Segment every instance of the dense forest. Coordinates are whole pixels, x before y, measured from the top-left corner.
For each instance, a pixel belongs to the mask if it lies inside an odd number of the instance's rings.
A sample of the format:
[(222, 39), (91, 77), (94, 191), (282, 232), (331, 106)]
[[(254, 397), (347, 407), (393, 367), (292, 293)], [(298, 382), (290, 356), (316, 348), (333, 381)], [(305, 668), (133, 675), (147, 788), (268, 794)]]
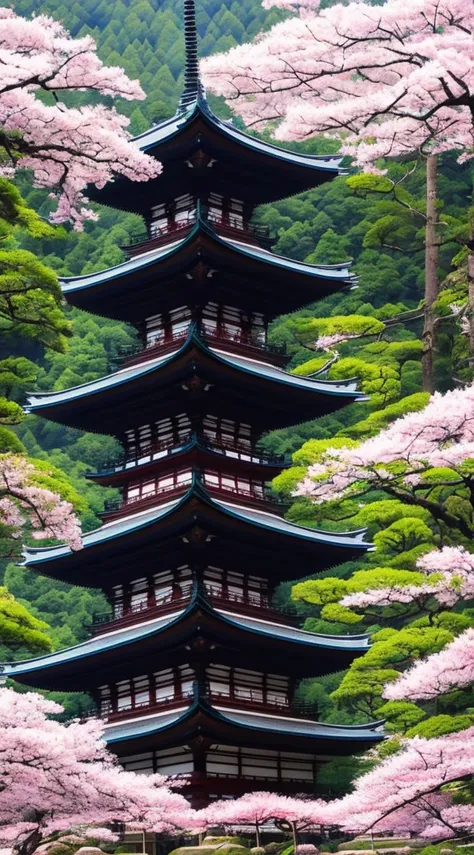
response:
[[(425, 165), (421, 163), (386, 163), (386, 179), (366, 181), (354, 175), (258, 210), (255, 221), (268, 225), (277, 239), (273, 251), (297, 259), (329, 264), (352, 258), (359, 281), (357, 287), (274, 321), (270, 340), (287, 347), (289, 369), (304, 375), (328, 366), (329, 379), (357, 376), (369, 402), (350, 406), (341, 413), (264, 436), (261, 441), (265, 450), (293, 455), (293, 466), (277, 478), (272, 488), (293, 501), (288, 517), (304, 524), (336, 529), (368, 526), (368, 535), (378, 547), (360, 566), (354, 562), (326, 573), (327, 581), (304, 580), (291, 591), (290, 585), (280, 586), (277, 605), (300, 615), (307, 630), (344, 633), (355, 626), (373, 631), (374, 646), (353, 671), (302, 684), (300, 694), (317, 705), (321, 719), (341, 724), (388, 714), (390, 729), (422, 733), (429, 719), (414, 706), (384, 711), (380, 691), (388, 671), (422, 652), (440, 649), (450, 638), (474, 622), (474, 611), (466, 607), (458, 613), (440, 612), (431, 620), (414, 614), (361, 615), (337, 605), (342, 592), (360, 572), (413, 570), (416, 559), (434, 545), (450, 543), (451, 533), (427, 511), (387, 499), (382, 492), (360, 507), (349, 501), (335, 512), (290, 495), (306, 469), (328, 445), (369, 437), (403, 413), (421, 409), (427, 402), (421, 371), (424, 279)], [(184, 58), (179, 9), (169, 0), (85, 0), (73, 3), (45, 0), (43, 11), (63, 20), (73, 35), (92, 33), (105, 63), (122, 65), (132, 78), (139, 78), (147, 94), (146, 102), (120, 104), (135, 134), (174, 112), (180, 91)], [(436, 310), (435, 386), (440, 392), (451, 388), (456, 379), (469, 379), (466, 342), (449, 307), (465, 296), (464, 255), (459, 239), (467, 219), (472, 192), (472, 167), (447, 154), (439, 160), (438, 213), (443, 225), (438, 272), (441, 288)], [(121, 323), (65, 309), (74, 330), (64, 353), (9, 341), (16, 354), (36, 364), (24, 371), (24, 383), (13, 383), (5, 371), (2, 385), (12, 399), (21, 403), (26, 389), (58, 390), (94, 379), (113, 369), (121, 349), (134, 342), (135, 331)], [(79, 495), (76, 501), (85, 531), (96, 527), (104, 501), (115, 493), (86, 481), (86, 471), (97, 469), (120, 451), (112, 438), (78, 432), (28, 415), (15, 428), (20, 448), (63, 471)], [(139, 218), (98, 206), (99, 222), (89, 222), (81, 234), (61, 226), (42, 238), (15, 231), (15, 246), (31, 251), (58, 274), (70, 275), (101, 270), (124, 259), (120, 247), (143, 228)], [(39, 577), (11, 562), (9, 553), (4, 559), (4, 585), (34, 615), (48, 624), (54, 649), (85, 639), (91, 618), (108, 607), (101, 594)], [(199, 2), (198, 21), (201, 55), (226, 49), (251, 38), (287, 14), (277, 10), (265, 11), (258, 0)], [(338, 360), (313, 349), (317, 336), (337, 330), (338, 316), (344, 316), (364, 336), (338, 345)], [(45, 192), (32, 188), (27, 175), (18, 182), (27, 204), (46, 216), (50, 203)], [(451, 700), (430, 725), (442, 732), (444, 713), (454, 716), (471, 705), (467, 693)], [(335, 141), (321, 138), (292, 146), (311, 152), (334, 152)], [(16, 0), (15, 11), (25, 16), (35, 12), (35, 0)], [(76, 697), (66, 700), (68, 714), (88, 701)], [(228, 108), (217, 99), (211, 101), (215, 110), (228, 118)], [(25, 649), (6, 650), (4, 658), (25, 656)], [(339, 769), (339, 787), (346, 782)]]

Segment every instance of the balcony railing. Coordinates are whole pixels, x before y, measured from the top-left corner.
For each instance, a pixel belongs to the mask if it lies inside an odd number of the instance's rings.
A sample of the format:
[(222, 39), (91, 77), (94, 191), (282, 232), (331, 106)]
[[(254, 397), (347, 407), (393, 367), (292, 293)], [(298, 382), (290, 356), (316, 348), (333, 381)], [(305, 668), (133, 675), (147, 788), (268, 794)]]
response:
[[(189, 490), (195, 480), (191, 471), (186, 477), (172, 484), (159, 487), (145, 496), (136, 496), (106, 500), (104, 504), (104, 511), (98, 513), (99, 517), (113, 518), (131, 510), (145, 510), (175, 497), (181, 496)], [(204, 477), (200, 481), (208, 494), (223, 500), (227, 500), (268, 511), (275, 510), (283, 514), (290, 504), (283, 498), (274, 496), (268, 493), (260, 493), (222, 484), (216, 485), (208, 483)]]
[(112, 723), (146, 715), (150, 715), (183, 706), (189, 706), (193, 699), (198, 697), (213, 706), (251, 711), (256, 713), (307, 719), (317, 721), (317, 711), (314, 704), (291, 703), (275, 698), (258, 696), (258, 692), (250, 686), (246, 689), (242, 684), (233, 691), (223, 686), (222, 691), (212, 689), (207, 685), (199, 686), (196, 682), (182, 690), (176, 690), (171, 680), (169, 684), (159, 686), (160, 697), (153, 698), (151, 690), (149, 700), (138, 702), (131, 698), (118, 699), (116, 708), (109, 702), (102, 705), (100, 710), (91, 716), (101, 718), (107, 722)]
[[(171, 221), (159, 227), (154, 226), (151, 233), (144, 231), (133, 236), (130, 243), (119, 246), (129, 258), (136, 256), (172, 242), (174, 239), (180, 240), (185, 232), (190, 230), (196, 222), (197, 218), (196, 209), (191, 209), (178, 221)], [(253, 224), (247, 221), (239, 223), (235, 217), (209, 212), (205, 206), (201, 205), (201, 217), (209, 222), (212, 227), (218, 234), (253, 244), (270, 246), (274, 240), (271, 236), (269, 226)]]
[[(223, 439), (213, 441), (201, 432), (188, 432), (178, 439), (173, 437), (168, 440), (164, 440), (153, 443), (133, 453), (128, 453), (104, 464), (100, 474), (104, 475), (126, 470), (167, 457), (171, 457), (178, 452), (194, 438), (200, 446), (213, 452), (233, 459), (262, 465), (275, 466), (283, 466), (291, 461), (288, 455), (266, 455), (253, 447), (249, 447)], [(90, 475), (99, 473), (87, 473)]]
[[(277, 345), (266, 342), (260, 342), (240, 333), (233, 333), (223, 328), (211, 330), (204, 320), (198, 326), (199, 333), (206, 343), (212, 346), (225, 348), (242, 356), (257, 357), (267, 356), (271, 357), (271, 361), (282, 366), (287, 360), (285, 344)], [(159, 340), (152, 340), (144, 345), (140, 343), (120, 348), (118, 356), (111, 361), (111, 367), (116, 370), (134, 365), (164, 355), (177, 349), (187, 338), (192, 321), (190, 320), (186, 327), (177, 331), (164, 331)]]
[[(127, 605), (122, 603), (116, 604), (117, 612), (115, 616), (111, 616), (110, 612), (101, 613), (93, 617), (92, 623), (88, 628), (92, 635), (97, 635), (133, 625), (180, 610), (190, 602), (193, 592), (193, 584), (181, 585), (180, 593), (172, 592), (162, 595), (159, 591), (149, 593), (146, 601)], [(305, 616), (298, 616), (277, 611), (272, 608), (266, 595), (249, 592), (225, 592), (205, 583), (199, 587), (205, 599), (218, 609), (225, 609), (242, 614), (255, 617), (285, 626), (300, 626), (305, 620)]]

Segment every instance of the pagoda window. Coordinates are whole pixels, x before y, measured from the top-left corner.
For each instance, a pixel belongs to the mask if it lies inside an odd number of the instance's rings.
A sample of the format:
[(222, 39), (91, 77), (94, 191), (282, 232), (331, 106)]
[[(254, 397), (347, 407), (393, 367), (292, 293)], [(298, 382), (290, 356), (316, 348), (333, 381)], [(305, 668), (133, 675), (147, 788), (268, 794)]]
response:
[(170, 232), (195, 221), (196, 205), (195, 200), (191, 194), (184, 194), (175, 198), (170, 205), (164, 203), (154, 206), (151, 210), (151, 215), (149, 225), (149, 233), (151, 238)]
[(224, 199), (223, 195), (213, 192), (211, 192), (208, 199), (208, 217), (211, 222), (216, 222), (220, 223), (223, 218), (224, 203)]
[(145, 318), (145, 341), (147, 349), (163, 342), (165, 335), (165, 324), (162, 313)]
[(149, 583), (146, 578), (142, 578), (131, 583), (130, 602), (130, 611), (135, 612), (140, 612), (148, 607), (149, 595)]
[(243, 229), (244, 225), (244, 206), (243, 201), (235, 198), (226, 198), (222, 195), (214, 192), (211, 192), (208, 198), (208, 217), (211, 222), (226, 224), (233, 228)]
[(242, 201), (234, 198), (230, 198), (228, 205), (228, 217), (229, 225), (235, 228), (243, 229), (244, 222), (243, 217), (243, 213), (244, 207)]
[(283, 676), (263, 673), (245, 669), (233, 668), (221, 665), (210, 665), (206, 671), (206, 676), (211, 694), (236, 700), (241, 700), (256, 704), (289, 707), (289, 679)]
[(131, 503), (149, 498), (154, 495), (172, 491), (191, 484), (192, 480), (192, 469), (187, 469), (178, 471), (149, 478), (140, 482), (133, 482), (127, 486), (125, 495), (126, 501)]
[(170, 322), (170, 333), (173, 338), (179, 337), (186, 333), (189, 328), (192, 318), (191, 309), (186, 306), (182, 306), (169, 312)]
[(215, 744), (211, 746), (207, 753), (206, 762), (207, 775), (211, 777), (227, 777), (244, 778), (256, 780), (277, 781), (281, 780), (310, 783), (314, 781), (315, 775), (315, 759), (312, 755), (253, 748), (240, 748), (233, 746)]
[(222, 335), (230, 340), (259, 345), (266, 344), (266, 330), (267, 326), (264, 314), (253, 312), (246, 312), (236, 307), (225, 305), (221, 306), (214, 302), (208, 302), (202, 310), (202, 323), (204, 331), (209, 335)]
[(260, 480), (251, 480), (236, 476), (206, 470), (203, 476), (205, 485), (211, 488), (234, 494), (239, 494), (260, 498), (264, 498), (264, 482)]
[(217, 777), (240, 777), (240, 751), (239, 747), (229, 746), (214, 745), (207, 751), (206, 762), (206, 772), (208, 776)]
[(207, 592), (212, 595), (224, 597), (239, 602), (245, 601), (257, 606), (268, 605), (268, 583), (265, 578), (253, 576), (248, 576), (232, 571), (226, 571), (213, 566), (209, 566), (204, 571), (204, 585)]
[(117, 711), (125, 711), (147, 706), (150, 704), (150, 692), (149, 677), (146, 675), (129, 680), (121, 681), (116, 684), (117, 700)]
[(110, 599), (112, 604), (113, 616), (116, 619), (122, 617), (124, 613), (124, 593), (123, 586), (119, 585), (112, 588), (111, 595)]
[(159, 750), (154, 752), (155, 766), (155, 771), (166, 776), (185, 774), (191, 774), (194, 770), (193, 756), (191, 750), (187, 745)]
[(153, 676), (155, 697), (155, 702), (159, 704), (176, 699), (185, 699), (191, 697), (193, 691), (193, 687), (195, 676), (194, 670), (185, 664), (174, 669), (167, 669), (155, 672)]
[(105, 718), (112, 710), (112, 704), (111, 691), (109, 686), (105, 685), (98, 688), (99, 698), (99, 706), (100, 716)]
[(182, 306), (172, 310), (165, 315), (161, 314), (156, 314), (145, 318), (144, 324), (145, 344), (146, 348), (152, 347), (167, 341), (172, 341), (177, 338), (181, 338), (185, 336), (189, 328), (192, 318), (192, 313), (190, 308), (186, 306)]
[(204, 435), (209, 441), (213, 442), (218, 446), (225, 446), (236, 447), (243, 450), (250, 450), (252, 433), (250, 425), (216, 417), (206, 413), (203, 419), (203, 431)]
[(155, 772), (154, 763), (153, 752), (147, 752), (139, 754), (124, 756), (120, 758), (120, 763), (123, 768), (128, 771), (134, 772), (138, 774), (150, 775)]
[(178, 227), (195, 221), (196, 202), (191, 194), (184, 194), (175, 198), (173, 206), (173, 222)]
[(150, 237), (155, 237), (168, 231), (169, 221), (168, 213), (165, 203), (152, 207), (150, 225), (149, 227)]
[(189, 565), (183, 565), (175, 570), (157, 574), (153, 577), (154, 591), (154, 599), (156, 604), (172, 601), (174, 599), (179, 599), (189, 593), (192, 585), (192, 572)]
[(194, 771), (193, 756), (191, 750), (188, 746), (179, 746), (140, 754), (124, 756), (120, 758), (120, 763), (125, 770), (148, 775), (152, 774), (156, 772), (167, 776), (185, 774), (189, 774)]

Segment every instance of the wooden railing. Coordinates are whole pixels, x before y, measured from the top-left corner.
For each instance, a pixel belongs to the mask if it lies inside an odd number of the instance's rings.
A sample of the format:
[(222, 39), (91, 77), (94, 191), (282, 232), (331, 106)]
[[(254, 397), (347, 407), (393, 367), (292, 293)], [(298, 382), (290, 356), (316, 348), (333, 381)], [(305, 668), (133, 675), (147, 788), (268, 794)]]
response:
[[(147, 457), (151, 463), (154, 455), (167, 456), (171, 457), (194, 438), (200, 446), (223, 456), (228, 456), (242, 461), (271, 466), (280, 466), (290, 462), (290, 458), (284, 454), (276, 455), (268, 455), (253, 447), (249, 447), (222, 439), (211, 441), (203, 432), (188, 432), (178, 439), (174, 437), (167, 440), (158, 441), (131, 453), (124, 454), (114, 460), (106, 461), (100, 473), (103, 475), (112, 473), (148, 462)], [(87, 473), (90, 475), (99, 473)]]
[[(270, 357), (272, 362), (283, 366), (287, 359), (285, 344), (277, 345), (266, 342), (259, 342), (243, 332), (232, 333), (222, 327), (212, 331), (204, 320), (198, 326), (199, 333), (205, 342), (216, 347), (223, 347), (242, 356), (253, 358), (265, 356)], [(116, 370), (138, 364), (166, 354), (173, 351), (186, 340), (193, 320), (189, 320), (187, 327), (174, 332), (170, 330), (164, 330), (160, 340), (152, 340), (144, 344), (125, 346), (119, 349), (118, 356), (111, 361), (111, 367)]]
[[(197, 221), (197, 213), (195, 208), (187, 211), (186, 216), (177, 222), (171, 221), (161, 227), (154, 227), (148, 232), (141, 232), (132, 237), (130, 243), (119, 246), (129, 258), (136, 256), (172, 242), (175, 238), (180, 240), (185, 232), (190, 230)], [(220, 215), (209, 212), (206, 207), (201, 205), (200, 209), (201, 217), (209, 222), (212, 227), (218, 234), (253, 244), (270, 246), (272, 242), (269, 227), (265, 225), (259, 225), (244, 221), (241, 225), (231, 216)]]
[(152, 689), (148, 701), (137, 702), (132, 698), (121, 704), (119, 698), (115, 707), (111, 702), (102, 706), (96, 716), (110, 723), (127, 720), (145, 715), (147, 716), (184, 706), (189, 706), (195, 697), (203, 700), (215, 707), (235, 709), (257, 713), (313, 720), (317, 720), (317, 711), (314, 704), (291, 703), (276, 699), (258, 697), (258, 691), (254, 686), (242, 684), (232, 690), (223, 686), (221, 692), (206, 685), (195, 684), (181, 691), (176, 690), (172, 679), (166, 684), (160, 685), (159, 689), (163, 696), (158, 698), (152, 698)]
[[(116, 498), (104, 501), (104, 511), (98, 513), (101, 518), (111, 519), (121, 515), (129, 510), (145, 510), (172, 498), (182, 496), (190, 489), (197, 473), (194, 471), (181, 480), (169, 485), (158, 487), (155, 491), (144, 496), (134, 496), (127, 498)], [(290, 504), (283, 498), (274, 496), (266, 492), (261, 493), (251, 489), (247, 490), (222, 484), (217, 485), (206, 482), (205, 476), (199, 479), (206, 492), (223, 500), (232, 500), (240, 502), (246, 506), (266, 510), (275, 510), (283, 514)]]
[[(130, 626), (178, 611), (187, 605), (191, 601), (194, 585), (190, 583), (181, 587), (181, 592), (173, 593), (160, 597), (159, 590), (156, 595), (151, 594), (146, 602), (129, 605), (119, 604), (120, 613), (114, 617), (108, 612), (97, 614), (88, 628), (92, 635), (97, 635)], [(250, 592), (234, 593), (213, 590), (212, 585), (203, 583), (198, 587), (205, 599), (216, 608), (227, 609), (242, 614), (286, 626), (300, 626), (305, 620), (304, 616), (297, 616), (276, 611), (269, 604), (268, 597)]]

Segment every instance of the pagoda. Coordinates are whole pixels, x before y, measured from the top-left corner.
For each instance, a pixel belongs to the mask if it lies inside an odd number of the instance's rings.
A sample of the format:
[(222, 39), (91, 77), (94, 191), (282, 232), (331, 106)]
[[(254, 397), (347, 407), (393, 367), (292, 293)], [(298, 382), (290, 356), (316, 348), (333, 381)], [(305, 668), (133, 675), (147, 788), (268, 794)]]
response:
[(71, 427), (116, 436), (123, 446), (123, 457), (89, 476), (98, 484), (120, 488), (121, 498), (106, 505), (101, 526), (83, 537), (84, 549), (74, 552), (65, 546), (26, 549), (24, 565), (42, 574), (72, 584), (104, 590), (111, 611), (95, 620), (88, 640), (64, 650), (6, 666), (3, 674), (28, 686), (51, 690), (89, 692), (104, 723), (107, 744), (128, 770), (188, 776), (185, 791), (197, 806), (211, 799), (264, 789), (287, 793), (314, 792), (320, 766), (333, 757), (365, 750), (383, 738), (379, 721), (351, 727), (319, 723), (315, 709), (305, 709), (294, 700), (297, 681), (342, 670), (369, 648), (367, 635), (330, 636), (307, 632), (272, 606), (272, 595), (279, 582), (300, 579), (360, 556), (370, 548), (361, 530), (338, 534), (300, 526), (284, 519), (284, 510), (266, 486), (288, 463), (259, 451), (258, 440), (264, 432), (322, 416), (363, 398), (354, 382), (302, 377), (284, 371), (284, 355), (267, 341), (268, 324), (273, 318), (355, 284), (348, 264), (317, 266), (272, 254), (269, 234), (251, 222), (254, 206), (311, 188), (339, 174), (339, 157), (294, 154), (247, 135), (211, 113), (199, 78), (194, 0), (185, 0), (186, 69), (184, 90), (176, 116), (136, 138), (136, 144), (163, 163), (163, 176), (139, 186), (121, 177), (95, 194), (97, 201), (142, 215), (147, 233), (125, 248), (126, 261), (100, 273), (62, 280), (67, 302), (83, 310), (132, 323), (141, 343), (110, 375), (68, 390), (29, 396), (28, 411)]

